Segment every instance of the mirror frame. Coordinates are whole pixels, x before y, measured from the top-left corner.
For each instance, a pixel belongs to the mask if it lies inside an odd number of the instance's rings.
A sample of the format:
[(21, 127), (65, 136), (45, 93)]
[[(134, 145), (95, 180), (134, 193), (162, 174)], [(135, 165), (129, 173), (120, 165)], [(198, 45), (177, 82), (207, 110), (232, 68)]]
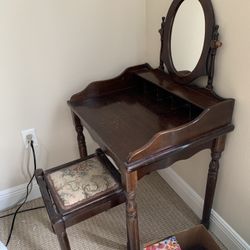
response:
[(178, 10), (181, 5), (185, 0), (173, 0), (168, 12), (166, 19), (163, 18), (162, 26), (160, 31), (161, 35), (161, 43), (162, 41), (160, 57), (161, 64), (160, 68), (164, 70), (164, 65), (171, 76), (174, 80), (179, 83), (186, 84), (190, 83), (199, 77), (204, 76), (209, 74), (207, 67), (208, 58), (210, 53), (211, 43), (213, 39), (213, 35), (215, 28), (215, 18), (212, 4), (210, 0), (198, 0), (202, 7), (204, 13), (205, 21), (205, 34), (203, 47), (201, 55), (195, 67), (192, 72), (186, 71), (177, 71), (173, 63), (172, 55), (171, 50), (171, 40), (172, 30), (174, 22), (175, 17)]

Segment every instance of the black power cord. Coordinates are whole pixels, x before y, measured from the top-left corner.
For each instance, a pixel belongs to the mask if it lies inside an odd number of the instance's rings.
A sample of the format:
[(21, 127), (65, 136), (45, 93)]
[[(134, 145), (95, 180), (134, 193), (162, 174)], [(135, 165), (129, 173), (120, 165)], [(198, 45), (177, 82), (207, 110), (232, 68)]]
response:
[[(22, 213), (34, 210), (45, 208), (45, 206), (39, 206), (37, 207), (32, 208), (21, 210), (17, 213)], [(15, 214), (15, 212), (1, 216), (0, 215), (0, 219), (11, 216)]]
[(11, 226), (10, 230), (6, 244), (7, 247), (9, 243), (11, 238), (14, 227), (16, 217), (18, 213), (20, 213), (28, 211), (37, 209), (44, 208), (44, 206), (28, 209), (19, 211), (25, 203), (27, 200), (29, 193), (29, 189), (32, 182), (35, 176), (36, 166), (36, 156), (33, 143), (33, 140), (31, 140), (30, 143), (31, 149), (32, 149), (34, 165), (34, 171), (32, 176), (29, 182), (26, 187), (26, 195), (23, 201), (19, 206), (14, 213), (8, 214), (0, 217), (1, 218), (3, 218), (9, 216), (14, 215)]

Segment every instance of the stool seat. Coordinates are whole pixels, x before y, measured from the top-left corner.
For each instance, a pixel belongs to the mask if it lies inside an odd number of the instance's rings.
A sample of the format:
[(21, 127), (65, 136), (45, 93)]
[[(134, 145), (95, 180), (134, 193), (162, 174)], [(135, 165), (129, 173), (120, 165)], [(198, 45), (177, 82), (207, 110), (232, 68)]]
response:
[(58, 170), (47, 175), (48, 184), (51, 190), (54, 190), (53, 194), (54, 198), (57, 202), (58, 206), (61, 210), (66, 211), (76, 206), (86, 204), (93, 200), (100, 198), (102, 195), (106, 195), (111, 192), (118, 188), (120, 185), (108, 170), (98, 158), (97, 156), (88, 159), (80, 162)]
[(113, 164), (109, 160), (105, 154), (101, 149), (97, 149), (95, 154), (89, 156), (83, 159), (76, 160), (54, 168), (49, 169), (45, 171), (41, 169), (36, 170), (35, 174), (48, 215), (54, 232), (56, 233), (62, 250), (70, 250), (69, 240), (67, 236), (66, 228), (100, 213), (125, 202), (125, 195), (121, 183), (121, 176)]

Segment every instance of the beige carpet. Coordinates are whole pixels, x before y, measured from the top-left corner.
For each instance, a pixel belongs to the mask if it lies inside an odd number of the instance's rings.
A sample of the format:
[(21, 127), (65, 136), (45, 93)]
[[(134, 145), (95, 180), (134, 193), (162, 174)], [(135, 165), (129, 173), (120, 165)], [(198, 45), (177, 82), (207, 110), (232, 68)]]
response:
[[(157, 173), (154, 173), (142, 179), (139, 183), (137, 195), (139, 214), (140, 237), (141, 242), (145, 243), (156, 239), (160, 239), (179, 231), (193, 226), (199, 223), (199, 219), (195, 215)], [(110, 210), (67, 229), (72, 250), (77, 250), (84, 249), (89, 250), (126, 249), (126, 236), (125, 213), (125, 208), (123, 204)], [(60, 250), (56, 235), (51, 232), (48, 218), (45, 209), (40, 209), (23, 213), (18, 215), (12, 237), (8, 250)], [(0, 219), (0, 240), (5, 243), (11, 222), (11, 218)], [(25, 208), (35, 207), (42, 204), (41, 198), (25, 204)], [(223, 250), (225, 248), (220, 244)]]

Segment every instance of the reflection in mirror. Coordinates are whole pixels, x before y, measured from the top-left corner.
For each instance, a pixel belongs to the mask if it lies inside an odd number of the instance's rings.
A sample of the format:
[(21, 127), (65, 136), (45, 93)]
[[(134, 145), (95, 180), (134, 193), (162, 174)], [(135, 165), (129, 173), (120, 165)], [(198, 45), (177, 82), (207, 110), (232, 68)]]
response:
[(198, 0), (184, 0), (180, 6), (176, 14), (174, 21), (172, 30), (171, 43), (171, 51), (173, 63), (176, 71), (182, 71), (183, 74), (186, 71), (193, 71), (196, 66), (198, 62), (202, 52), (205, 35), (205, 19), (203, 10), (201, 5)]

